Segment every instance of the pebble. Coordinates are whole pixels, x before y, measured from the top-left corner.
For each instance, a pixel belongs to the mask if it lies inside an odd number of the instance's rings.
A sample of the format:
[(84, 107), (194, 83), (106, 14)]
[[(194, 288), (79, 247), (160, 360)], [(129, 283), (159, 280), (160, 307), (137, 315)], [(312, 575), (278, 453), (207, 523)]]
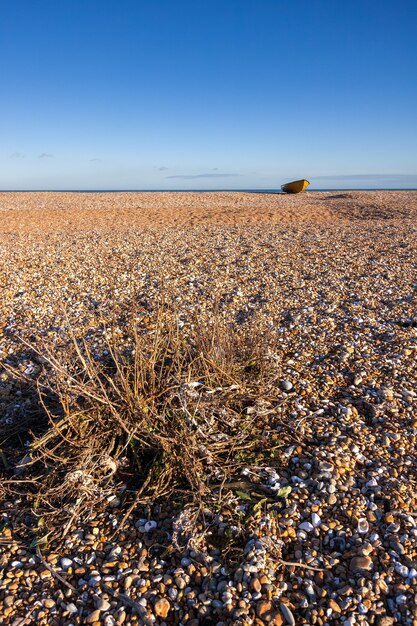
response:
[(97, 609), (89, 613), (86, 619), (86, 622), (89, 624), (96, 622), (100, 620), (100, 610)]
[(96, 602), (96, 607), (99, 611), (104, 612), (109, 610), (111, 605), (109, 601), (103, 598), (99, 597)]
[(312, 526), (315, 528), (319, 527), (321, 524), (321, 520), (320, 516), (316, 513), (312, 513), (311, 520)]
[(373, 565), (372, 559), (370, 557), (366, 556), (359, 556), (353, 558), (350, 563), (350, 568), (351, 570), (360, 569), (368, 570), (372, 569)]
[(358, 521), (358, 527), (357, 529), (359, 534), (366, 534), (369, 530), (369, 524), (366, 518), (360, 518)]
[(48, 599), (43, 600), (43, 603), (44, 607), (49, 609), (55, 607), (55, 603), (56, 604), (54, 600), (50, 598), (46, 598)]
[(165, 598), (162, 598), (158, 599), (154, 606), (155, 614), (159, 617), (166, 618), (170, 610), (171, 606), (169, 601)]
[(289, 607), (285, 604), (284, 603), (280, 603), (279, 608), (286, 622), (290, 626), (295, 626), (295, 619), (293, 614)]

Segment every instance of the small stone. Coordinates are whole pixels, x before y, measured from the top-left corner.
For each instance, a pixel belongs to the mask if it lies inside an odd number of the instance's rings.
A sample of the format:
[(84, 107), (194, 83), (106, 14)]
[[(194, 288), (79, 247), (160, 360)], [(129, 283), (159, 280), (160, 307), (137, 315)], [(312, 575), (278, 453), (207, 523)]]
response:
[(397, 562), (396, 564), (395, 562), (394, 570), (404, 578), (407, 578), (409, 575), (409, 569), (407, 566), (400, 564), (402, 563)]
[(60, 562), (62, 569), (66, 570), (70, 567), (72, 566), (73, 562), (71, 559), (65, 557), (61, 559)]
[(329, 607), (331, 608), (333, 612), (340, 613), (341, 615), (342, 611), (339, 605), (334, 599), (330, 599), (329, 603)]
[(126, 578), (124, 580), (124, 589), (127, 590), (130, 588), (133, 582), (133, 577), (131, 576), (126, 576)]
[(370, 557), (366, 556), (359, 556), (353, 558), (350, 563), (350, 568), (351, 570), (360, 569), (368, 570), (372, 569), (373, 565), (372, 560)]
[(357, 526), (358, 533), (362, 534), (366, 534), (369, 530), (369, 524), (366, 518), (360, 518), (358, 521), (358, 528)]
[(389, 592), (389, 588), (387, 583), (386, 583), (385, 579), (381, 578), (380, 578), (377, 583), (379, 589), (382, 593), (386, 594)]
[(93, 611), (87, 616), (86, 621), (89, 624), (100, 620), (100, 609), (99, 611), (98, 609)]
[(407, 602), (407, 596), (404, 594), (400, 594), (396, 596), (395, 600), (397, 605), (405, 605)]
[(274, 612), (273, 609), (272, 605), (270, 601), (262, 600), (257, 603), (256, 610), (258, 617), (265, 621), (270, 621), (272, 613)]
[(314, 527), (311, 523), (307, 521), (305, 521), (300, 524), (298, 528), (307, 532), (310, 532), (314, 530)]
[(187, 585), (187, 584), (183, 578), (179, 576), (176, 576), (174, 580), (174, 581), (176, 585), (180, 590), (184, 589)]
[(261, 591), (262, 587), (262, 586), (258, 578), (254, 578), (251, 582), (251, 587), (253, 591), (257, 592), (257, 593)]
[(289, 391), (293, 388), (293, 384), (289, 381), (287, 380), (283, 380), (285, 381), (281, 381), (281, 388), (285, 391)]
[(104, 598), (99, 597), (96, 602), (96, 608), (100, 611), (104, 612), (109, 610), (111, 605), (110, 606), (110, 602)]
[(154, 606), (155, 614), (159, 617), (166, 618), (171, 607), (170, 602), (165, 598), (161, 598), (159, 599), (158, 599)]
[(314, 528), (319, 527), (321, 524), (321, 520), (320, 516), (316, 513), (313, 513), (311, 516), (312, 524)]
[(284, 623), (284, 619), (282, 615), (279, 611), (276, 611), (274, 615), (269, 623), (273, 625), (274, 626), (282, 626)]
[(44, 607), (50, 609), (48, 608), (53, 608), (55, 605), (55, 601), (52, 599), (48, 598), (44, 600), (43, 601), (43, 605)]
[(282, 614), (287, 623), (291, 626), (295, 626), (295, 619), (291, 611), (288, 606), (283, 603), (280, 603), (279, 607)]

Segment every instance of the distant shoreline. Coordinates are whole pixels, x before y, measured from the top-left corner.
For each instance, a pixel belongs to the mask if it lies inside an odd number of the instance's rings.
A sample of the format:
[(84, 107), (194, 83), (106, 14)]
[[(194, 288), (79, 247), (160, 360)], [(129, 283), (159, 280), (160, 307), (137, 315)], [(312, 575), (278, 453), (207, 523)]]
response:
[[(27, 189), (23, 190), (7, 189), (1, 189), (0, 193), (269, 193), (286, 195), (279, 189)], [(308, 189), (302, 193), (319, 192), (376, 192), (389, 191), (417, 191), (417, 188), (403, 188), (398, 187), (394, 188), (320, 188)]]

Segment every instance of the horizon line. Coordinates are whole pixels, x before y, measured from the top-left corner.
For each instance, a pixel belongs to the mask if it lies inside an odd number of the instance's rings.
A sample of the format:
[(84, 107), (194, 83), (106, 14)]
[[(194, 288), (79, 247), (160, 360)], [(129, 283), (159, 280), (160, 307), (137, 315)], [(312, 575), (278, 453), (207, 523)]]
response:
[[(150, 193), (165, 193), (220, 192), (237, 192), (281, 193), (284, 195), (289, 195), (281, 191), (280, 187), (274, 188), (252, 187), (250, 188), (216, 188), (210, 189), (206, 188), (184, 189), (178, 189), (144, 188), (140, 189), (130, 188), (87, 188), (83, 189), (77, 188), (47, 189), (0, 189), (0, 193)], [(303, 193), (309, 192), (358, 191), (417, 191), (417, 187), (342, 187), (327, 188), (312, 188), (306, 189)]]

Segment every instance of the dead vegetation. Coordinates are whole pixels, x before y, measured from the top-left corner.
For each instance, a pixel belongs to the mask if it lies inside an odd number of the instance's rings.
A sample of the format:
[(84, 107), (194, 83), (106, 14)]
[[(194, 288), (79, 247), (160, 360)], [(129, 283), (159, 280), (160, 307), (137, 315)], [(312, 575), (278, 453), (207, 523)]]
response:
[[(196, 323), (181, 328), (177, 317), (161, 309), (148, 327), (132, 322), (122, 331), (116, 324), (107, 324), (100, 351), (87, 340), (78, 337), (70, 330), (66, 341), (59, 346), (37, 343), (26, 347), (34, 351), (39, 365), (36, 381), (37, 391), (47, 424), (40, 435), (33, 434), (24, 456), (20, 458), (5, 488), (22, 498), (39, 526), (48, 529), (60, 527), (65, 532), (75, 521), (86, 521), (94, 509), (110, 506), (119, 499), (126, 512), (125, 519), (136, 503), (144, 503), (175, 494), (194, 507), (215, 510), (228, 499), (265, 497), (265, 489), (241, 480), (241, 470), (253, 463), (272, 464), (280, 446), (277, 433), (272, 432), (271, 415), (280, 395), (276, 384), (277, 370), (270, 356), (271, 337), (260, 330), (240, 331), (219, 322), (203, 329)], [(14, 372), (28, 383), (30, 379), (22, 373)]]

